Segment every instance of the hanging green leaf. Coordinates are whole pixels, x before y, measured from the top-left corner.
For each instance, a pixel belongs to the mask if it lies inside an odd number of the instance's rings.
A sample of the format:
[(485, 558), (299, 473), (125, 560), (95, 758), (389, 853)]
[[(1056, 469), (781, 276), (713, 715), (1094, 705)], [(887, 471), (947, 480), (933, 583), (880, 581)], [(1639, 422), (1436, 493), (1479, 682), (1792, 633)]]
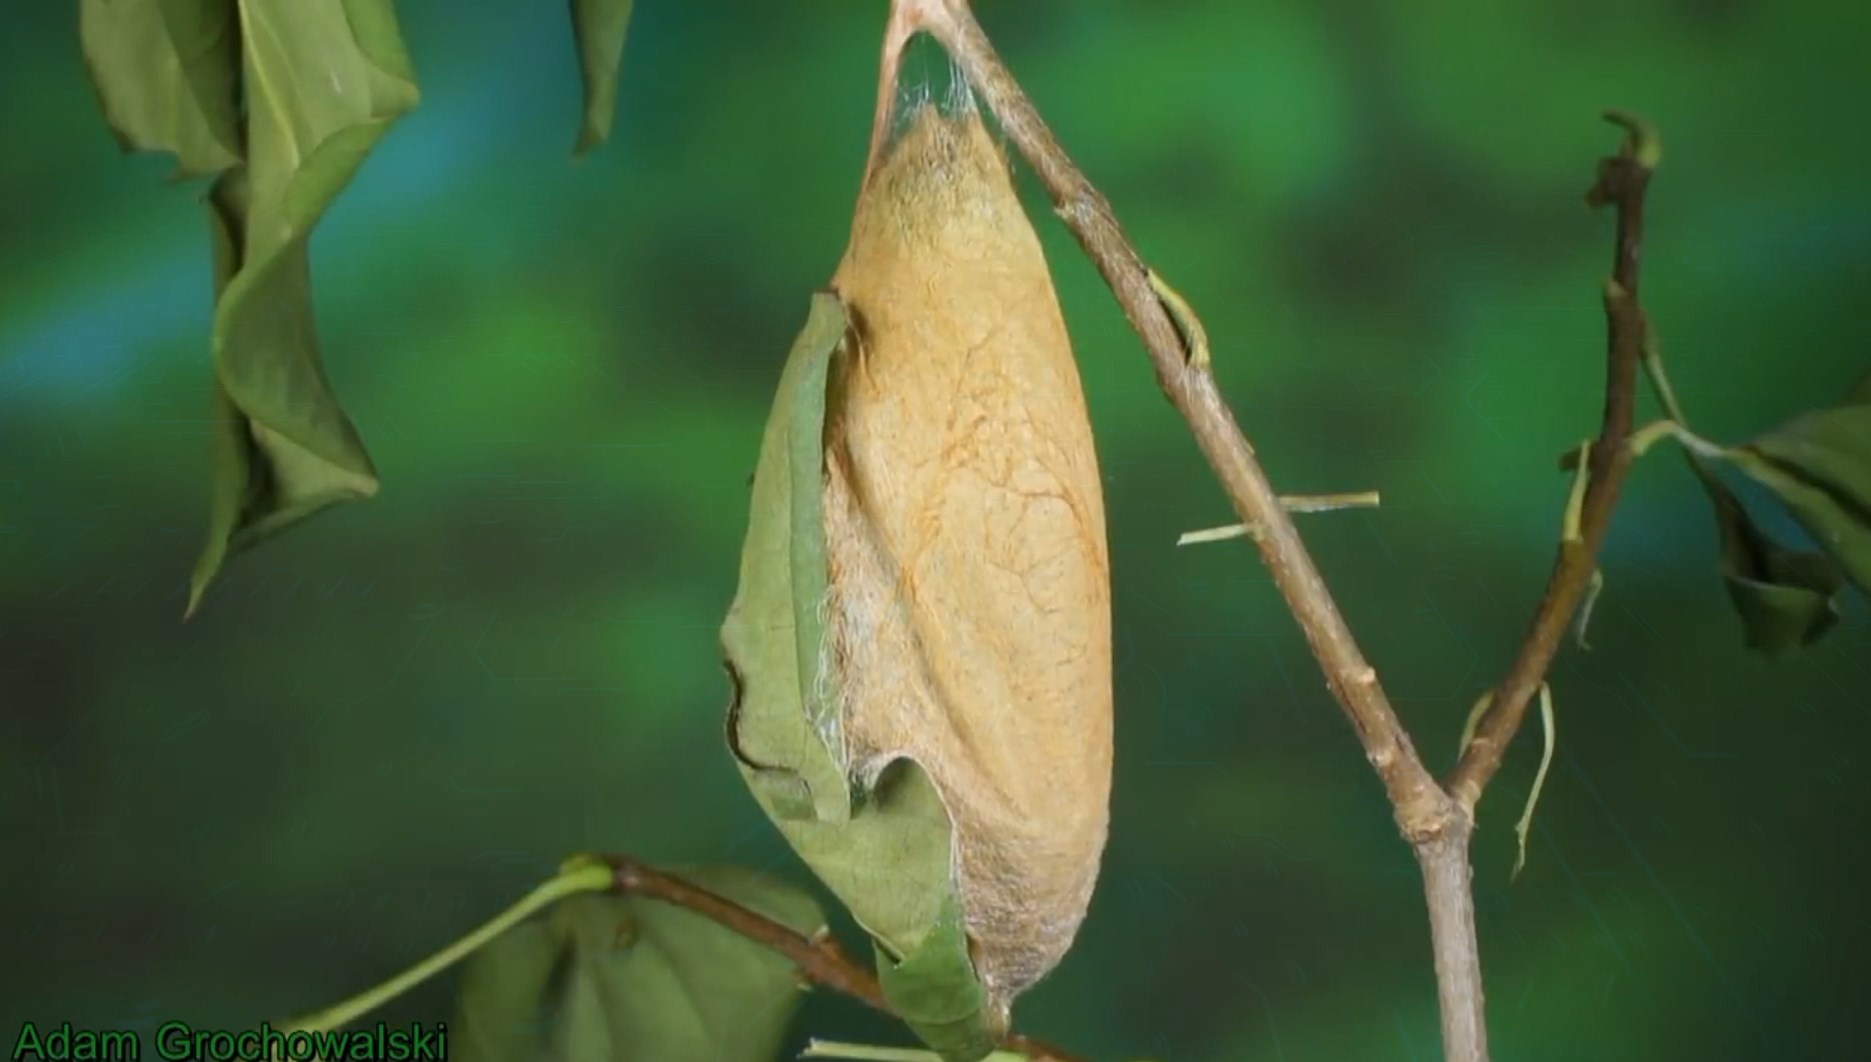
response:
[(895, 1011), (925, 1043), (940, 1047), (947, 1056), (976, 1057), (990, 1053), (996, 1044), (980, 1017), (992, 1005), (971, 964), (959, 901), (952, 895), (947, 896), (938, 920), (915, 953), (899, 960), (880, 945), (876, 949), (876, 966), (881, 986)]
[[(769, 1062), (775, 1057), (802, 991), (798, 972), (786, 958), (690, 911), (646, 897), (612, 894), (584, 894), (564, 899), (546, 914), (511, 929), (475, 953), (464, 966), (450, 1036), (451, 1057), (467, 1062), (641, 1062)], [(749, 871), (728, 867), (680, 871), (682, 878), (808, 935), (825, 931), (824, 916), (815, 901), (799, 889)]]
[(393, 121), (417, 102), (418, 94), (389, 0), (239, 0), (247, 86), (247, 166), (219, 181), (213, 195), (217, 241), (238, 247), (237, 267), (219, 292), (213, 333), (219, 422), (209, 538), (191, 579), (190, 614), (226, 558), (336, 502), (371, 497), (378, 488), (377, 475), (360, 439), (325, 380), (313, 318), (308, 241), (312, 227), (356, 172), (363, 159)]
[(1742, 503), (1701, 459), (1689, 454), (1689, 459), (1712, 503), (1721, 542), (1720, 568), (1732, 604), (1742, 621), (1747, 646), (1774, 656), (1820, 639), (1839, 619), (1838, 595), (1844, 586), (1844, 573), (1823, 553), (1788, 549), (1772, 539), (1756, 525)]
[[(1724, 454), (1736, 466), (1774, 493), (1850, 580), (1864, 590), (1871, 591), (1871, 401), (1870, 386), (1861, 382), (1841, 406), (1804, 413), (1778, 428)], [(1808, 576), (1814, 575), (1810, 562), (1799, 562)]]
[(571, 0), (571, 14), (583, 84), (583, 105), (580, 129), (574, 152), (580, 156), (608, 138), (613, 123), (620, 65), (633, 4), (631, 0)]
[(113, 134), (126, 151), (165, 151), (177, 157), (179, 177), (209, 176), (237, 164), (241, 158), (239, 119), (240, 46), (235, 0), (79, 0), (79, 33), (86, 64)]

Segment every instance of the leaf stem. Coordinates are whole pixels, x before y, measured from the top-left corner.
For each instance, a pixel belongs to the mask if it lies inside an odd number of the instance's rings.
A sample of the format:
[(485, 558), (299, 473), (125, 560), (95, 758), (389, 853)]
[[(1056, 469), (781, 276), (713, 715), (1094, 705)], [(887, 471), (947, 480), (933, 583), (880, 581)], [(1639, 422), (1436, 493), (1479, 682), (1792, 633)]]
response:
[(1510, 879), (1516, 879), (1525, 864), (1527, 838), (1538, 801), (1545, 783), (1556, 741), (1555, 715), (1550, 685), (1542, 682), (1539, 692), (1544, 741), (1541, 760), (1521, 817), (1516, 824), (1517, 852)]
[(1728, 454), (1727, 448), (1698, 436), (1678, 421), (1671, 419), (1663, 419), (1648, 424), (1632, 433), (1627, 443), (1634, 458), (1643, 456), (1657, 442), (1666, 437), (1673, 438), (1694, 456), (1712, 460), (1725, 458)]
[[(817, 1040), (808, 1041), (807, 1046), (798, 1057), (802, 1059), (834, 1060), (838, 1062), (942, 1062), (941, 1056), (930, 1050), (865, 1045)], [(982, 1062), (1025, 1062), (1027, 1056), (1013, 1052), (997, 1051), (986, 1057)]]
[(338, 1029), (386, 1003), (457, 962), (508, 929), (559, 900), (578, 893), (604, 891), (612, 887), (612, 871), (606, 864), (577, 856), (563, 865), (559, 874), (475, 930), (389, 980), (358, 995), (313, 1014), (280, 1025), (281, 1032), (323, 1032)]
[(1576, 543), (1583, 542), (1582, 526), (1584, 502), (1590, 479), (1590, 464), (1591, 442), (1580, 444), (1573, 485), (1568, 497), (1562, 522), (1562, 543)]
[(1659, 345), (1653, 334), (1647, 333), (1644, 341), (1642, 365), (1660, 404), (1669, 418), (1677, 423), (1686, 425), (1686, 418), (1664, 368)]
[[(798, 1057), (803, 1060), (809, 1059), (830, 1060), (837, 1062), (943, 1062), (936, 1052), (920, 1049), (898, 1048), (816, 1040), (810, 1041)], [(994, 1062), (992, 1056), (983, 1062)]]

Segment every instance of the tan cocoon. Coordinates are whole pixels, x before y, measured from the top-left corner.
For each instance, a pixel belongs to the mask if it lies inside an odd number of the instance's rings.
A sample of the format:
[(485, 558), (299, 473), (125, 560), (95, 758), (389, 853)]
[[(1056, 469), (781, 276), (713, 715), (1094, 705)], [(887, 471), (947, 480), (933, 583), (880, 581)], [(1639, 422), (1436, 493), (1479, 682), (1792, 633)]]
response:
[(1099, 472), (1078, 373), (1043, 253), (1013, 187), (1007, 161), (972, 108), (953, 116), (925, 104), (869, 175), (833, 286), (850, 308), (856, 339), (835, 378), (827, 406), (826, 549), (830, 567), (826, 633), (842, 704), (842, 744), (852, 772), (868, 782), (891, 760), (911, 758), (929, 775), (952, 820), (956, 873), (976, 970), (999, 1010), (1061, 960), (1085, 915), (1107, 833), (1112, 749), (1109, 569)]

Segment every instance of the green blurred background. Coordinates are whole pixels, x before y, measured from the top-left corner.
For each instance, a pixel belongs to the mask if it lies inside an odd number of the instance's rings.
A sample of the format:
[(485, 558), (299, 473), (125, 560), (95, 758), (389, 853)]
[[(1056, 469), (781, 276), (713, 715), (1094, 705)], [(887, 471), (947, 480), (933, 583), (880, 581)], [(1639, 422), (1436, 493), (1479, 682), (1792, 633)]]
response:
[[(883, 2), (640, 2), (612, 142), (573, 164), (578, 85), (564, 3), (403, 3), (402, 19), (426, 99), (383, 142), (312, 243), (329, 373), (380, 466), (384, 491), (238, 558), (194, 622), (179, 617), (206, 516), (210, 251), (200, 186), (167, 183), (167, 159), (119, 155), (83, 74), (71, 4), (13, 0), (0, 9), (0, 901), (0, 1029), (22, 1022), (237, 1024), (309, 1010), (375, 982), (495, 911), (575, 850), (625, 850), (659, 862), (731, 860), (800, 874), (725, 757), (716, 627), (733, 591), (749, 473), (781, 358), (842, 249), (868, 130)], [(1611, 218), (1586, 212), (1580, 196), (1618, 135), (1597, 113), (1618, 105), (1658, 122), (1668, 151), (1653, 191), (1645, 293), (1696, 427), (1730, 442), (1843, 393), (1871, 348), (1871, 9), (1854, 0), (1152, 2), (980, 0), (981, 15), (1070, 150), (1110, 197), (1144, 254), (1203, 312), (1225, 389), (1283, 491), (1382, 489), (1382, 511), (1305, 518), (1306, 538), (1426, 753), (1446, 769), (1466, 708), (1503, 666), (1544, 579), (1566, 485), (1554, 457), (1596, 429)], [(1775, 665), (1745, 654), (1716, 573), (1708, 505), (1673, 454), (1640, 465), (1610, 538), (1590, 654), (1567, 651), (1554, 673), (1560, 742), (1521, 878), (1511, 885), (1512, 830), (1539, 754), (1526, 734), (1483, 807), (1476, 882), (1496, 1056), (1508, 1062), (1868, 1058), (1865, 743), (1871, 736), (1871, 629), (1862, 600), (1824, 645)], [(1419, 877), (1372, 776), (1254, 553), (1243, 542), (1175, 549), (1178, 532), (1229, 521), (1228, 508), (1100, 282), (1023, 176), (1074, 335), (1105, 469), (1116, 599), (1118, 764), (1106, 871), (1076, 950), (1017, 1010), (1019, 1026), (1103, 1060), (1432, 1060), (1439, 1051)], [(902, 1032), (840, 1000), (812, 998), (797, 1027), (805, 1034), (899, 1043)], [(396, 1003), (391, 1018), (446, 1016), (447, 983)], [(911, 73), (947, 77), (926, 50)]]

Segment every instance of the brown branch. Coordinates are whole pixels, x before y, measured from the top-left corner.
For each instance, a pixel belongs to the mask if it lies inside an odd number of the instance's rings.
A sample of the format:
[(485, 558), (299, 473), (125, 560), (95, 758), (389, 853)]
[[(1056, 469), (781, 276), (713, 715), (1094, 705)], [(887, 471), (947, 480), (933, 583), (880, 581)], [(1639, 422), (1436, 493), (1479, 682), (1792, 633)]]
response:
[(602, 858), (612, 866), (616, 890), (623, 893), (653, 898), (685, 908), (790, 959), (810, 983), (839, 992), (887, 1014), (891, 1009), (873, 972), (849, 958), (832, 937), (812, 938), (703, 888), (625, 856), (609, 855)]
[(1612, 110), (1605, 118), (1627, 130), (1618, 154), (1602, 160), (1586, 202), (1593, 207), (1615, 205), (1617, 216), (1613, 270), (1604, 295), (1608, 349), (1604, 412), (1600, 433), (1590, 445), (1586, 487), (1576, 537), (1563, 537), (1546, 588), (1525, 639), (1449, 779), (1448, 790), (1470, 817), (1484, 790), (1496, 772), (1537, 691), (1592, 580), (1597, 558), (1633, 456), (1629, 443), (1647, 322), (1638, 300), (1645, 193), (1661, 152), (1655, 132), (1639, 120)]
[(1469, 844), (1473, 826), (1471, 820), (1461, 817), (1446, 833), (1412, 847), (1423, 877), (1437, 983), (1442, 1038), (1446, 1062), (1488, 1062), (1485, 1020), (1485, 998), (1475, 921)]
[(895, 14), (939, 40), (990, 109), (1006, 136), (1036, 173), (1065, 224), (1105, 280), (1148, 351), (1160, 387), (1188, 425), (1320, 663), (1329, 688), (1351, 722), (1369, 760), (1384, 782), (1403, 832), (1413, 843), (1445, 832), (1459, 813), (1425, 768), (1312, 561), (1294, 525), (1221, 396), (1207, 358), (1193, 358), (1185, 337), (1105, 198), (1075, 166), (995, 50), (964, 0), (898, 0)]
[[(660, 900), (691, 911), (790, 960), (808, 983), (846, 995), (876, 1010), (895, 1016), (873, 971), (847, 955), (834, 938), (809, 936), (676, 876), (619, 854), (602, 857), (613, 869), (614, 886), (618, 892)], [(1081, 1058), (1039, 1040), (1011, 1032), (1000, 1041), (1003, 1048), (1024, 1054), (1033, 1062), (1084, 1062)]]

